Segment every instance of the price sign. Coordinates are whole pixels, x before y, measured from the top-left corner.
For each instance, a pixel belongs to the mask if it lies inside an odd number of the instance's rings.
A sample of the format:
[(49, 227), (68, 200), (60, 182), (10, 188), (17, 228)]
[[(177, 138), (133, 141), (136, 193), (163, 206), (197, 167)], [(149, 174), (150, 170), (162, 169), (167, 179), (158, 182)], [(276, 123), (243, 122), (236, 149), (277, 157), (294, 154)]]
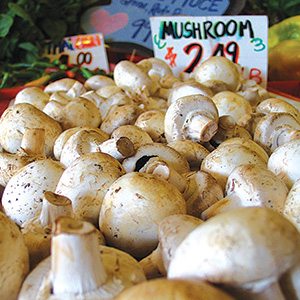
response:
[(174, 17), (151, 17), (150, 19), (154, 52), (155, 57), (162, 59), (167, 62), (177, 76), (181, 72), (191, 73), (200, 63), (212, 56), (223, 56), (242, 66), (243, 74), (245, 78), (253, 79), (261, 85), (266, 86), (267, 78), (267, 44), (268, 20), (266, 16), (228, 16), (206, 17), (195, 17), (178, 16)]
[(135, 43), (152, 49), (150, 22), (148, 17), (155, 16), (178, 15), (202, 15), (200, 16), (220, 15), (224, 14), (229, 7), (231, 1), (227, 0), (141, 0), (111, 0), (110, 4), (98, 7), (93, 7), (84, 12), (81, 19), (81, 26), (85, 32), (102, 32), (105, 37), (114, 41), (129, 42)]
[(109, 70), (109, 66), (105, 49), (103, 35), (100, 33), (93, 34), (79, 35), (64, 38), (61, 44), (57, 46), (49, 45), (47, 51), (46, 55), (52, 59), (58, 58), (62, 55), (68, 56), (68, 63), (83, 66), (89, 69), (93, 70), (97, 68), (104, 69), (107, 73)]

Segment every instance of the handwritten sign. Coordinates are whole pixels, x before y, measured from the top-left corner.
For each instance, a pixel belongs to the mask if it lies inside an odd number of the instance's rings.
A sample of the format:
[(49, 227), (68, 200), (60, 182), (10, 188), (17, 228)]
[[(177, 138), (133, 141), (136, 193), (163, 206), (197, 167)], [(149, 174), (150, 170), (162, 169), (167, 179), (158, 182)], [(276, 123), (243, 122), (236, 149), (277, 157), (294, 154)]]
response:
[(113, 0), (110, 5), (95, 7), (87, 10), (83, 15), (81, 19), (81, 26), (86, 33), (102, 32), (106, 38), (116, 41), (132, 42), (152, 49), (151, 33), (149, 17), (153, 16), (172, 15), (199, 15), (203, 16), (216, 15), (223, 15), (231, 2), (228, 0), (158, 0), (154, 1), (144, 0)]
[(155, 57), (165, 60), (170, 66), (175, 74), (182, 72), (192, 73), (195, 67), (208, 58), (212, 56), (224, 56), (241, 65), (243, 69), (243, 74), (246, 78), (253, 79), (260, 84), (265, 86), (267, 81), (267, 44), (268, 20), (266, 16), (229, 16), (207, 17), (178, 17), (152, 17), (150, 18)]
[(97, 34), (78, 35), (64, 38), (61, 44), (57, 46), (53, 45), (48, 46), (46, 55), (52, 59), (56, 59), (63, 55), (68, 56), (68, 64), (73, 64), (83, 66), (89, 69), (93, 70), (97, 68), (101, 69), (107, 72), (109, 71), (109, 66), (106, 51), (104, 45), (104, 41), (102, 33), (96, 33)]

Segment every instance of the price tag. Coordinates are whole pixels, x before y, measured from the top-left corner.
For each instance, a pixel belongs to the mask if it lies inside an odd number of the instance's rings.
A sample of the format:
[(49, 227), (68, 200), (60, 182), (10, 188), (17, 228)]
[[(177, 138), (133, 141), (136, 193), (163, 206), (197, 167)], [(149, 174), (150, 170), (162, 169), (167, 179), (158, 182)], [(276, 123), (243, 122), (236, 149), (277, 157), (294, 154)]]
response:
[(91, 70), (98, 68), (104, 70), (109, 73), (109, 67), (103, 36), (101, 33), (96, 33), (94, 34), (78, 35), (64, 38), (62, 42), (59, 46), (49, 45), (47, 51), (46, 55), (52, 59), (58, 58), (63, 55), (68, 56), (68, 63), (83, 66)]
[(93, 7), (84, 12), (81, 18), (81, 26), (85, 32), (102, 32), (106, 38), (119, 42), (129, 42), (144, 46), (148, 48), (152, 48), (150, 23), (148, 17), (155, 16), (178, 15), (202, 15), (200, 16), (220, 15), (224, 14), (229, 7), (231, 1), (227, 0), (141, 0), (111, 0), (109, 4), (98, 7)]
[(268, 21), (267, 16), (231, 16), (199, 17), (176, 16), (172, 17), (151, 17), (150, 19), (154, 52), (155, 57), (162, 59), (167, 62), (177, 76), (181, 72), (191, 73), (200, 64), (205, 60), (212, 56), (223, 56), (242, 66), (243, 74), (245, 78), (252, 79), (263, 86), (266, 86), (267, 80), (267, 43)]

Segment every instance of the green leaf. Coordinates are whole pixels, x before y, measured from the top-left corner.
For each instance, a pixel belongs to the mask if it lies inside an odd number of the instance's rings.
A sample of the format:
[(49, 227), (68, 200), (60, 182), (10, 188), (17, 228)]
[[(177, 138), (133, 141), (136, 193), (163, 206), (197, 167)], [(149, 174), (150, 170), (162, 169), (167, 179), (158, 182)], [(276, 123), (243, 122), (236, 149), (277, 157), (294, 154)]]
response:
[(44, 31), (45, 31), (52, 41), (52, 42), (56, 43), (60, 42), (63, 37), (65, 37), (67, 30), (67, 25), (64, 21), (60, 20), (45, 19), (42, 24), (42, 27)]
[(17, 4), (13, 3), (9, 3), (8, 6), (11, 12), (18, 16), (24, 20), (29, 22), (29, 23), (33, 24), (32, 18), (30, 16), (22, 7)]
[(12, 27), (14, 19), (10, 16), (8, 15), (0, 14), (0, 37), (6, 37), (9, 32), (11, 27)]
[(35, 45), (29, 42), (24, 42), (19, 44), (19, 48), (23, 49), (27, 51), (31, 52), (35, 54), (37, 54), (39, 50), (38, 49)]

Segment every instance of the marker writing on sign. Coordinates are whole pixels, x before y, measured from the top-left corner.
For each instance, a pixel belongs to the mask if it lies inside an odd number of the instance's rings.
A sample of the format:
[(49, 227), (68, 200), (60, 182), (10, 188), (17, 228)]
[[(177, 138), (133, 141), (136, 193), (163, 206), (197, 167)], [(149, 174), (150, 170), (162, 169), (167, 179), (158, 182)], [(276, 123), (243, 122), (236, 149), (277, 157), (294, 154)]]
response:
[(249, 20), (241, 21), (237, 21), (232, 19), (228, 21), (219, 21), (214, 23), (210, 21), (198, 22), (193, 22), (189, 21), (185, 22), (169, 21), (161, 21), (159, 29), (159, 38), (163, 40), (168, 36), (170, 36), (174, 39), (188, 38), (201, 39), (216, 39), (225, 36), (237, 36), (243, 37), (248, 34), (250, 38), (254, 38), (254, 33), (251, 22)]

